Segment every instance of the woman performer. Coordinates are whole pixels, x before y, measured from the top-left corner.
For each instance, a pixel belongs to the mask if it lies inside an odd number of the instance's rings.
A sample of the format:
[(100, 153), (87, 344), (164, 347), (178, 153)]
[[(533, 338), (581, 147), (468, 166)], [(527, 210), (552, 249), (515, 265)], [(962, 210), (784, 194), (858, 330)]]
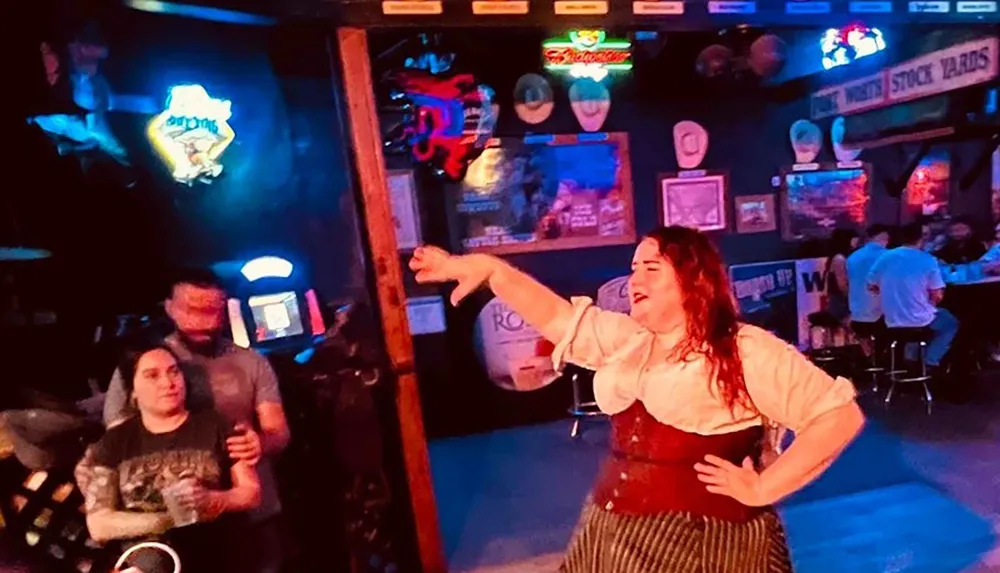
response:
[[(456, 256), (434, 247), (420, 247), (409, 264), (420, 283), (458, 281), (451, 297), (453, 305), (483, 284), (556, 346), (552, 357), (559, 367), (568, 361), (596, 371), (593, 385), (598, 405), (612, 417), (611, 455), (603, 467), (561, 567), (563, 573), (775, 573), (792, 571), (783, 529), (772, 506), (817, 478), (858, 434), (864, 421), (849, 380), (831, 378), (790, 346), (764, 330), (740, 323), (721, 256), (703, 233), (682, 227), (665, 227), (649, 233), (635, 250), (629, 282), (630, 316), (597, 309), (589, 298), (566, 300), (499, 258), (479, 254)], [(767, 468), (758, 471), (764, 427), (771, 421), (794, 430), (794, 443)]]

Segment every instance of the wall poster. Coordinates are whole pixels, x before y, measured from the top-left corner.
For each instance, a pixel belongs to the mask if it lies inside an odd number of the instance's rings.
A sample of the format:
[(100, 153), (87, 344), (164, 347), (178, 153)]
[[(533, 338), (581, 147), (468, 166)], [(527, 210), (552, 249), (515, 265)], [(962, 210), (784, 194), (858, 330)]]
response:
[(825, 258), (801, 259), (730, 266), (730, 277), (742, 318), (748, 323), (761, 327), (803, 350), (809, 347), (810, 330), (808, 316), (823, 309), (828, 281)]
[(544, 387), (558, 378), (552, 359), (553, 345), (543, 338), (537, 330), (524, 321), (522, 317), (497, 298), (493, 298), (481, 311), (477, 319), (475, 345), (487, 372), (488, 378), (497, 386), (506, 390), (529, 391)]
[(628, 139), (626, 133), (589, 133), (576, 135), (549, 135), (494, 139), (470, 167), (463, 181), (453, 187), (450, 197), (453, 241), (465, 251), (504, 254), (580, 248), (634, 243), (636, 239)]
[(774, 194), (763, 194), (734, 197), (735, 226), (738, 234), (745, 234), (773, 231), (777, 230), (777, 221)]
[(902, 221), (907, 222), (926, 217), (932, 219), (945, 219), (949, 216), (950, 162), (947, 150), (943, 148), (937, 148), (931, 150), (920, 162), (908, 179), (904, 194), (905, 198), (903, 204), (905, 211)]
[(862, 229), (865, 224), (870, 192), (870, 165), (860, 162), (842, 162), (834, 164), (817, 164), (797, 165), (783, 171), (781, 179), (783, 203), (782, 216), (782, 236), (787, 241), (793, 241), (828, 238), (836, 228)]
[(730, 266), (730, 278), (742, 319), (749, 323), (760, 327), (791, 343), (799, 341), (799, 330), (797, 316), (796, 264), (794, 260), (785, 260), (772, 262), (737, 265)]
[(693, 228), (703, 231), (719, 231), (728, 229), (726, 206), (726, 200), (728, 188), (728, 178), (726, 173), (716, 171), (692, 170), (671, 174), (660, 174), (659, 179), (659, 193), (660, 222), (667, 226), (675, 225)]
[(422, 243), (421, 228), (418, 203), (416, 195), (416, 187), (413, 170), (409, 169), (387, 171), (387, 182), (396, 233), (398, 251), (407, 252), (414, 250)]

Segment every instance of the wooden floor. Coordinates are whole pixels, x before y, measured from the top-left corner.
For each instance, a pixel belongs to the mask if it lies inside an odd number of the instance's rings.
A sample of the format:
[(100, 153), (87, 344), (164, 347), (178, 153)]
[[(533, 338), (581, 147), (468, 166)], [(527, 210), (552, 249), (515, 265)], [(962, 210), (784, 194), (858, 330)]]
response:
[[(871, 398), (861, 400), (871, 420), (863, 435), (821, 479), (792, 498), (781, 507), (798, 573), (968, 572), (973, 573), (1000, 571), (1000, 374), (993, 373), (965, 383), (975, 388), (973, 401), (961, 404), (937, 404), (933, 416), (927, 417), (917, 396), (902, 396), (887, 413)], [(570, 441), (568, 421), (433, 442), (431, 446), (431, 460), (441, 521), (452, 573), (554, 573), (601, 458), (607, 438), (607, 425), (599, 421), (586, 426), (582, 439)]]

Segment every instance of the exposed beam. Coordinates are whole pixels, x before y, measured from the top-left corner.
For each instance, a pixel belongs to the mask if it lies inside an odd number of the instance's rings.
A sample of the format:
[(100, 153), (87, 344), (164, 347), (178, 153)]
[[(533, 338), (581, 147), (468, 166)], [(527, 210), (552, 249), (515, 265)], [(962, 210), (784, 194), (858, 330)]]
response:
[(400, 427), (404, 460), (421, 564), (423, 573), (447, 573), (431, 478), (427, 446), (416, 376), (413, 369), (414, 357), (405, 304), (406, 300), (385, 169), (366, 30), (358, 28), (338, 28), (337, 35), (353, 155), (362, 198), (362, 206), (371, 253), (385, 345), (397, 377), (396, 406)]

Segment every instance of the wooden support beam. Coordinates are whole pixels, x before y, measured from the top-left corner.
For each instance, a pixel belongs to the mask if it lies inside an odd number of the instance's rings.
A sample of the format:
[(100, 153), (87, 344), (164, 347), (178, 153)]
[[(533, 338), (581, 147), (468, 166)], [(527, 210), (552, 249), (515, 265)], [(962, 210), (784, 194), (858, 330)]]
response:
[(387, 351), (398, 378), (396, 404), (402, 437), (402, 445), (423, 573), (447, 573), (430, 472), (428, 453), (416, 376), (413, 367), (414, 357), (406, 310), (406, 299), (387, 182), (366, 31), (359, 28), (338, 28), (337, 34), (353, 154), (362, 197), (362, 205), (376, 279), (377, 295)]

